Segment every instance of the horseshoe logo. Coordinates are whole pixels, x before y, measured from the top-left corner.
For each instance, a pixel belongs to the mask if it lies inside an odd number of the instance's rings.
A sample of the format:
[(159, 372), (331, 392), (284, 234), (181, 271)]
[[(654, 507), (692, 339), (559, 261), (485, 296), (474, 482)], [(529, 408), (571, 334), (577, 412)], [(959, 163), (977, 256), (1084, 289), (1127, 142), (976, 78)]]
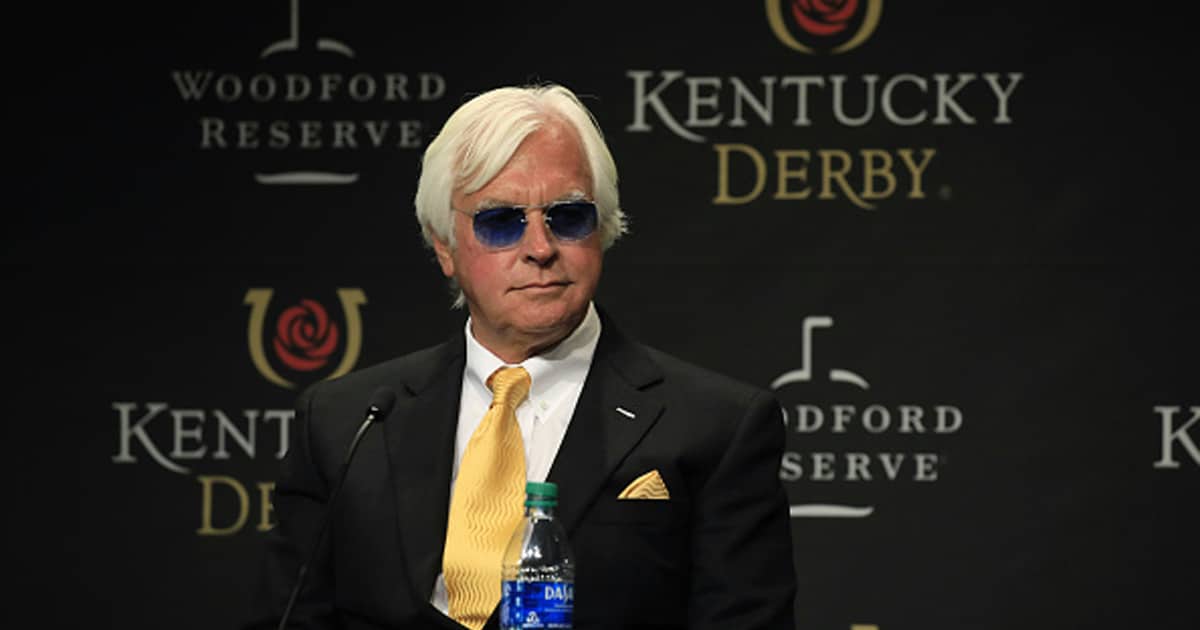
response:
[[(329, 323), (320, 304), (312, 300), (302, 300), (300, 305), (288, 309), (281, 318), (275, 341), (275, 351), (280, 354), (289, 345), (295, 345), (300, 356), (289, 354), (281, 355), (281, 359), (300, 370), (313, 370), (324, 365), (327, 357), (336, 347), (339, 332), (336, 324)], [(259, 373), (269, 381), (282, 387), (294, 389), (297, 385), (281, 376), (267, 359), (263, 336), (267, 310), (274, 291), (268, 288), (252, 288), (247, 291), (243, 303), (251, 307), (247, 330), (247, 342), (252, 361)], [(343, 288), (336, 291), (343, 310), (345, 323), (345, 348), (340, 363), (325, 379), (337, 378), (349, 372), (357, 362), (361, 350), (362, 330), (360, 307), (367, 303), (364, 292), (357, 288)]]
[[(815, 37), (825, 37), (840, 35), (860, 8), (860, 0), (791, 0), (790, 10), (793, 19), (801, 29)], [(767, 19), (773, 33), (786, 46), (802, 53), (813, 55), (818, 54), (818, 50), (802, 43), (795, 38), (785, 22), (782, 0), (765, 0)], [(861, 45), (873, 34), (880, 20), (883, 0), (865, 0), (865, 13), (858, 30), (846, 41), (828, 50), (831, 55), (849, 51)]]

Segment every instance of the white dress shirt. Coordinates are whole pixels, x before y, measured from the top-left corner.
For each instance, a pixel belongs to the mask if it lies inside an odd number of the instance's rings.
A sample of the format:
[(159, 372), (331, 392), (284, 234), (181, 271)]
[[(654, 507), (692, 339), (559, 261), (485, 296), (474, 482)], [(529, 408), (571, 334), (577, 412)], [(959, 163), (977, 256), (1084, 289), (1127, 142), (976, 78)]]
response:
[[(585, 318), (571, 334), (549, 351), (529, 358), (517, 365), (525, 368), (531, 376), (531, 386), (528, 398), (517, 407), (516, 414), (524, 445), (527, 481), (545, 481), (570, 422), (590, 366), (601, 331), (601, 323), (594, 306), (590, 304)], [(469, 318), (466, 324), (466, 363), (464, 371), (456, 435), (451, 490), (452, 497), (459, 468), (470, 438), (478, 426), (492, 401), (492, 393), (484, 383), (496, 369), (508, 365), (480, 344), (471, 333), (471, 322)], [(448, 598), (443, 577), (439, 573), (430, 602), (444, 614), (448, 614)]]

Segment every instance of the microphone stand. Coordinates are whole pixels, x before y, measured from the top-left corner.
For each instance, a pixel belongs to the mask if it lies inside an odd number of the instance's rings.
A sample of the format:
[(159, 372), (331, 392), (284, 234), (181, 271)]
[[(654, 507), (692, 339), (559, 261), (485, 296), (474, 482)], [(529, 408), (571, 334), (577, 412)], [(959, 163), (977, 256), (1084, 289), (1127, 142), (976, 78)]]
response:
[(284, 630), (301, 591), (310, 566), (314, 561), (328, 531), (334, 507), (343, 485), (354, 454), (365, 433), (374, 422), (383, 418), (391, 409), (395, 402), (395, 393), (382, 387), (372, 397), (366, 417), (359, 427), (351, 443), (340, 469), (339, 477), (329, 497), (326, 507), (325, 517), (322, 522), (317, 538), (306, 561), (300, 567), (294, 587), (279, 622), (278, 630)]

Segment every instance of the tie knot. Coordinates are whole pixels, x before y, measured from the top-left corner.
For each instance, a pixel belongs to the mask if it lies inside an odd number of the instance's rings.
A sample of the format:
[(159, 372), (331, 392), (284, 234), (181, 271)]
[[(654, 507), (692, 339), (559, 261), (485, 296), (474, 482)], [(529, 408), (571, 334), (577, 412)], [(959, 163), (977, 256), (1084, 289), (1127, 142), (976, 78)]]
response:
[(493, 393), (493, 402), (515, 409), (527, 396), (531, 386), (531, 377), (523, 367), (502, 367), (493, 372), (486, 383)]

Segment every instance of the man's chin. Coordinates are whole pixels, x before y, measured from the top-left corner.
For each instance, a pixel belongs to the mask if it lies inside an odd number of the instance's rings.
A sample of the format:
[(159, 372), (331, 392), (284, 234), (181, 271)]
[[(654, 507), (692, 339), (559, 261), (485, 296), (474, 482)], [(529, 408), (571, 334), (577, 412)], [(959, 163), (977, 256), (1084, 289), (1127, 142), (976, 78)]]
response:
[(582, 308), (571, 309), (558, 305), (525, 309), (515, 327), (530, 336), (552, 336), (559, 334), (564, 336), (572, 330), (583, 318), (586, 313), (587, 304), (585, 302)]

